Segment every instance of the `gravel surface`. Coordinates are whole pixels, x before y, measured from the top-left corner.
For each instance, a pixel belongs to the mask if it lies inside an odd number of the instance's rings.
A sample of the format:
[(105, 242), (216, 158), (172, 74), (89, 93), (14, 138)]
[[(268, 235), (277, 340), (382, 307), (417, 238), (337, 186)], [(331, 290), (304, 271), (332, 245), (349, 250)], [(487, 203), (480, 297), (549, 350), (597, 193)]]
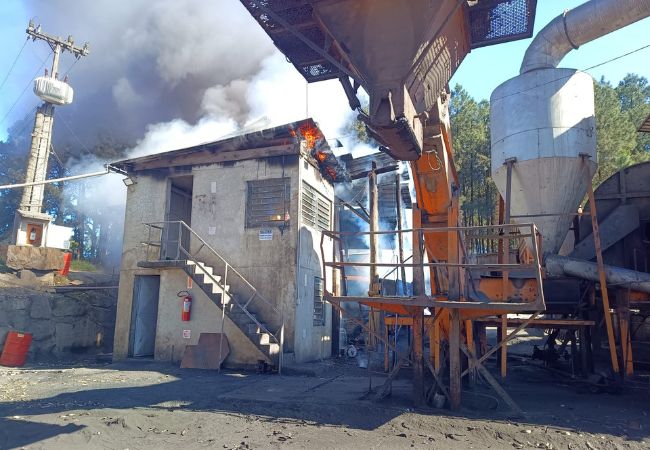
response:
[[(72, 365), (36, 365), (20, 369), (0, 368), (0, 448), (108, 449), (213, 448), (240, 449), (263, 448), (368, 448), (501, 449), (524, 448), (561, 449), (650, 449), (647, 390), (626, 391), (621, 395), (587, 393), (576, 385), (565, 383), (538, 369), (513, 365), (505, 387), (526, 413), (526, 419), (513, 420), (502, 406), (495, 410), (496, 401), (491, 393), (479, 387), (464, 392), (464, 410), (455, 416), (444, 410), (426, 409), (414, 410), (409, 399), (410, 385), (407, 379), (395, 381), (391, 398), (376, 403), (367, 397), (369, 379), (333, 361), (313, 365), (317, 377), (265, 375), (186, 370), (152, 362), (131, 361), (117, 364), (76, 363)], [(382, 381), (375, 376), (372, 381), (375, 388)]]

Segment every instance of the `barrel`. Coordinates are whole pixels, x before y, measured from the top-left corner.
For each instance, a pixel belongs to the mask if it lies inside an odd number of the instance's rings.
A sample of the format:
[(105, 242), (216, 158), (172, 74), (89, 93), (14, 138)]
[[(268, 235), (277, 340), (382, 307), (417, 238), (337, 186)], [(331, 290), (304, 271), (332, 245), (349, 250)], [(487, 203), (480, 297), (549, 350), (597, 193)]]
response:
[(32, 333), (22, 333), (14, 331), (10, 331), (7, 336), (3, 351), (0, 357), (0, 365), (12, 367), (20, 367), (24, 365), (32, 340)]

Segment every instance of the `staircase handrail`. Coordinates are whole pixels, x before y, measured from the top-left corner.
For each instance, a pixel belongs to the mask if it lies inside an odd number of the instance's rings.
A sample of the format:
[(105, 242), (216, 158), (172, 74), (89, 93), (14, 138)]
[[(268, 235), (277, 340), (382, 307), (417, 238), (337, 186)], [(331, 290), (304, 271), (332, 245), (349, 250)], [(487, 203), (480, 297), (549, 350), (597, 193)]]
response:
[(263, 296), (256, 287), (252, 284), (239, 272), (192, 228), (182, 220), (175, 221), (161, 221), (144, 223), (145, 225), (160, 229), (164, 227), (156, 227), (155, 225), (179, 224), (186, 229), (199, 240), (202, 245), (197, 252), (193, 253), (183, 248), (179, 238), (178, 246), (185, 251), (183, 252), (194, 258), (196, 253), (203, 247), (207, 247), (207, 249), (211, 251), (213, 255), (219, 258), (225, 265), (227, 267), (228, 273), (234, 272), (238, 278), (246, 284), (254, 292), (254, 296), (258, 297), (276, 313), (282, 317), (282, 312), (272, 303)]

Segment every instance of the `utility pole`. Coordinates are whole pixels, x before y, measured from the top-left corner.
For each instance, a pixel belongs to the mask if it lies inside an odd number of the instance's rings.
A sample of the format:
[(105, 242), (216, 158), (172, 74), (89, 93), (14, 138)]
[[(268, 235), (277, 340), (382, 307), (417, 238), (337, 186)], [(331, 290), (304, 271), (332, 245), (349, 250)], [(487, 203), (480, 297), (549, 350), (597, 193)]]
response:
[[(31, 20), (26, 31), (33, 41), (40, 40), (46, 41), (53, 51), (53, 60), (50, 74), (46, 69), (45, 77), (40, 77), (35, 80), (34, 93), (45, 101), (37, 109), (33, 130), (30, 152), (26, 170), (25, 183), (35, 183), (45, 181), (51, 145), (54, 110), (54, 105), (65, 105), (72, 102), (73, 94), (72, 88), (67, 84), (67, 80), (59, 80), (59, 62), (61, 53), (66, 51), (71, 53), (78, 59), (89, 54), (88, 42), (82, 47), (75, 46), (72, 36), (68, 36), (67, 40), (47, 34), (41, 31), (41, 25), (35, 26)], [(44, 184), (25, 186), (19, 208), (19, 212), (35, 213), (40, 216), (43, 204)]]

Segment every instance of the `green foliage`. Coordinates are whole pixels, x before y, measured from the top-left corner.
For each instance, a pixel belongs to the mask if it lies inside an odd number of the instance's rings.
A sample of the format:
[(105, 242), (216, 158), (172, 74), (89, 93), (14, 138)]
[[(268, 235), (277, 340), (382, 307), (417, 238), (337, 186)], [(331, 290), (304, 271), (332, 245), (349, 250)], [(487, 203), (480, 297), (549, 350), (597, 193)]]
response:
[[(120, 239), (117, 222), (121, 223), (122, 217), (107, 209), (102, 202), (91, 202), (86, 199), (86, 181), (73, 181), (68, 183), (55, 183), (46, 185), (44, 199), (44, 211), (52, 216), (56, 224), (72, 227), (74, 231), (74, 240), (81, 245), (81, 257), (99, 261), (104, 255), (111, 240)], [(76, 147), (68, 146), (56, 147), (57, 158), (53, 155), (49, 162), (47, 178), (60, 178), (71, 174), (70, 169), (84, 172), (83, 166), (91, 167), (89, 163), (93, 161), (102, 161), (111, 162), (122, 158), (129, 145), (114, 138), (100, 136), (96, 145), (89, 150), (80, 150)], [(9, 139), (5, 142), (0, 141), (0, 184), (11, 184), (23, 182), (31, 137), (31, 130), (34, 118), (30, 115), (9, 130)], [(18, 207), (23, 191), (18, 188), (0, 191), (0, 240), (10, 241), (15, 212)], [(84, 208), (80, 208), (80, 203), (85, 201)]]
[(373, 141), (368, 134), (364, 123), (354, 116), (354, 118), (346, 123), (343, 130), (343, 136), (350, 136), (360, 143), (371, 144), (373, 143)]
[(69, 249), (71, 253), (76, 254), (79, 248), (79, 244), (77, 241), (71, 240), (69, 244)]
[(100, 269), (97, 266), (91, 262), (86, 260), (74, 260), (71, 262), (70, 269), (73, 271), (96, 272)]
[(498, 196), (498, 192), (490, 175), (490, 142), (489, 119), (489, 103), (485, 100), (478, 102), (469, 95), (460, 85), (456, 85), (451, 94), (450, 115), (452, 130), (452, 135), (456, 166), (459, 176), (461, 196), (462, 225), (467, 226), (486, 225), (494, 223)]
[[(650, 85), (647, 79), (634, 74), (628, 74), (618, 85), (615, 89), (620, 101), (622, 111), (627, 114), (636, 130), (650, 114)], [(636, 133), (636, 144), (632, 152), (632, 156), (635, 162), (647, 161), (650, 156), (650, 133)]]
[(635, 129), (627, 114), (622, 111), (616, 90), (607, 82), (603, 80), (595, 84), (596, 133), (597, 139), (598, 171), (594, 179), (594, 185), (599, 184), (621, 168), (632, 164), (633, 160), (632, 153), (636, 144)]

